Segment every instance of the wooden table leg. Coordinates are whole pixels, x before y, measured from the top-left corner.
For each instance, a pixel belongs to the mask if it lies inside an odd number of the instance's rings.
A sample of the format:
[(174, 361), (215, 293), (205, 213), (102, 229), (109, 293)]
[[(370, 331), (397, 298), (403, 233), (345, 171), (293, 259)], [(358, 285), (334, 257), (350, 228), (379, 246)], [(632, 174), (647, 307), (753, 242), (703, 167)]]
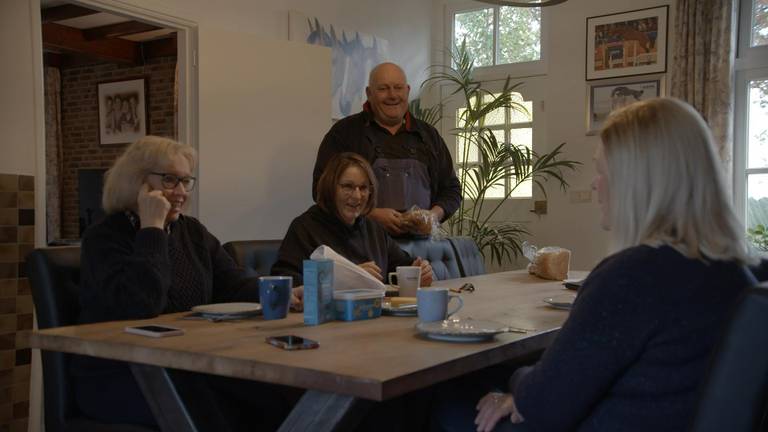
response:
[(161, 367), (131, 363), (130, 368), (140, 387), (160, 427), (163, 432), (198, 432), (167, 371)]
[(315, 390), (307, 390), (281, 426), (279, 432), (307, 431), (320, 432), (325, 432), (347, 430), (354, 428), (371, 406), (373, 402), (351, 396), (323, 392)]

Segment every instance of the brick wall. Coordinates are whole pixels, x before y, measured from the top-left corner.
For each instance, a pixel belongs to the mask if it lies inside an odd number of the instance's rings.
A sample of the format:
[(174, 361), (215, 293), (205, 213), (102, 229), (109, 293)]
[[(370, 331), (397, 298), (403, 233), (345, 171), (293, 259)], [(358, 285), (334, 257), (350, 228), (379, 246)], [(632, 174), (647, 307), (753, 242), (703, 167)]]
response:
[(25, 257), (34, 248), (34, 178), (30, 176), (4, 174), (0, 174), (0, 431), (19, 432), (27, 430), (29, 408), (30, 366), (31, 353), (28, 342), (28, 333), (33, 327), (33, 304), (24, 264)]
[(127, 145), (99, 146), (98, 123), (97, 85), (102, 82), (141, 77), (147, 78), (148, 122), (148, 134), (170, 137), (174, 137), (174, 89), (176, 57), (166, 57), (149, 60), (145, 66), (130, 66), (114, 64), (93, 65), (71, 68), (61, 70), (61, 113), (63, 152), (62, 157), (62, 238), (79, 238), (78, 189), (78, 168), (109, 168)]

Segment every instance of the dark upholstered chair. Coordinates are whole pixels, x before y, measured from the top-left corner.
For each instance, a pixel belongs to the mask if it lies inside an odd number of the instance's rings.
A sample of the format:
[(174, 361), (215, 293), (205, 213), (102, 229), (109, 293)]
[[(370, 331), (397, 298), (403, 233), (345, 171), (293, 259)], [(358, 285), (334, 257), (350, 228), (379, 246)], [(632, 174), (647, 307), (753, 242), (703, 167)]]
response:
[(457, 257), (459, 269), (462, 277), (466, 277), (471, 276), (485, 274), (486, 272), (484, 264), (484, 259), (476, 243), (471, 237), (463, 236), (458, 236), (454, 237), (449, 237), (448, 240), (453, 248)]
[(732, 432), (765, 431), (767, 426), (765, 420), (768, 397), (768, 330), (768, 285), (764, 284), (747, 291), (736, 308), (712, 359), (693, 423), (692, 432), (728, 431)]
[[(80, 248), (77, 246), (36, 249), (28, 255), (26, 261), (27, 271), (37, 314), (38, 328), (43, 329), (76, 324), (79, 311)], [(46, 432), (78, 431), (83, 432), (147, 432), (153, 429), (130, 425), (105, 424), (85, 418), (77, 407), (69, 377), (69, 367), (70, 355), (61, 352), (41, 351), (44, 387), (44, 423)]]
[(453, 279), (461, 277), (455, 252), (448, 240), (433, 241), (428, 239), (395, 239), (401, 248), (406, 251), (415, 258), (417, 256), (429, 260), (432, 266), (435, 280)]
[(260, 275), (269, 275), (273, 264), (277, 261), (279, 248), (283, 240), (248, 240), (246, 241), (234, 241), (228, 242), (223, 245), (224, 249), (228, 252), (239, 266), (245, 269), (247, 275), (251, 276)]

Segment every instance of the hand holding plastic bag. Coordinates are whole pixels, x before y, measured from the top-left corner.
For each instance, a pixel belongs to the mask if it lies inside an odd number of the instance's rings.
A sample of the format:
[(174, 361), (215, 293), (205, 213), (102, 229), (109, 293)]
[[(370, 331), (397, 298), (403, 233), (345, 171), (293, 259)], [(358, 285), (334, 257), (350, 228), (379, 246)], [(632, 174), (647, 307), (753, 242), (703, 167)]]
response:
[(445, 237), (445, 232), (440, 225), (439, 221), (431, 211), (414, 205), (407, 211), (402, 214), (402, 227), (409, 233), (421, 236), (428, 236), (433, 240), (439, 240)]

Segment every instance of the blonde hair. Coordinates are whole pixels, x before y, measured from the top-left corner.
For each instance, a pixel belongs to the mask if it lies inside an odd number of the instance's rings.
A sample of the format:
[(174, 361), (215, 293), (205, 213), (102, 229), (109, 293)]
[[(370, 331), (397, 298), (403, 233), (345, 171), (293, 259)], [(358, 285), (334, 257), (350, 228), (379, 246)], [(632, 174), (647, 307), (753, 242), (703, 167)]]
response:
[(712, 134), (701, 116), (689, 105), (679, 100), (670, 98), (657, 98), (636, 103), (611, 114), (601, 132), (604, 153), (608, 169), (611, 228), (617, 248), (624, 248), (644, 244), (655, 246), (666, 244), (674, 248), (687, 257), (697, 259), (732, 260), (744, 263), (751, 263), (744, 230), (735, 215), (729, 201)]
[(171, 139), (154, 136), (144, 136), (129, 146), (106, 173), (102, 197), (102, 206), (107, 214), (130, 210), (136, 211), (138, 193), (150, 172), (161, 170), (171, 162), (174, 157), (183, 156), (189, 161), (190, 167), (193, 171), (196, 163), (196, 151), (190, 146)]

